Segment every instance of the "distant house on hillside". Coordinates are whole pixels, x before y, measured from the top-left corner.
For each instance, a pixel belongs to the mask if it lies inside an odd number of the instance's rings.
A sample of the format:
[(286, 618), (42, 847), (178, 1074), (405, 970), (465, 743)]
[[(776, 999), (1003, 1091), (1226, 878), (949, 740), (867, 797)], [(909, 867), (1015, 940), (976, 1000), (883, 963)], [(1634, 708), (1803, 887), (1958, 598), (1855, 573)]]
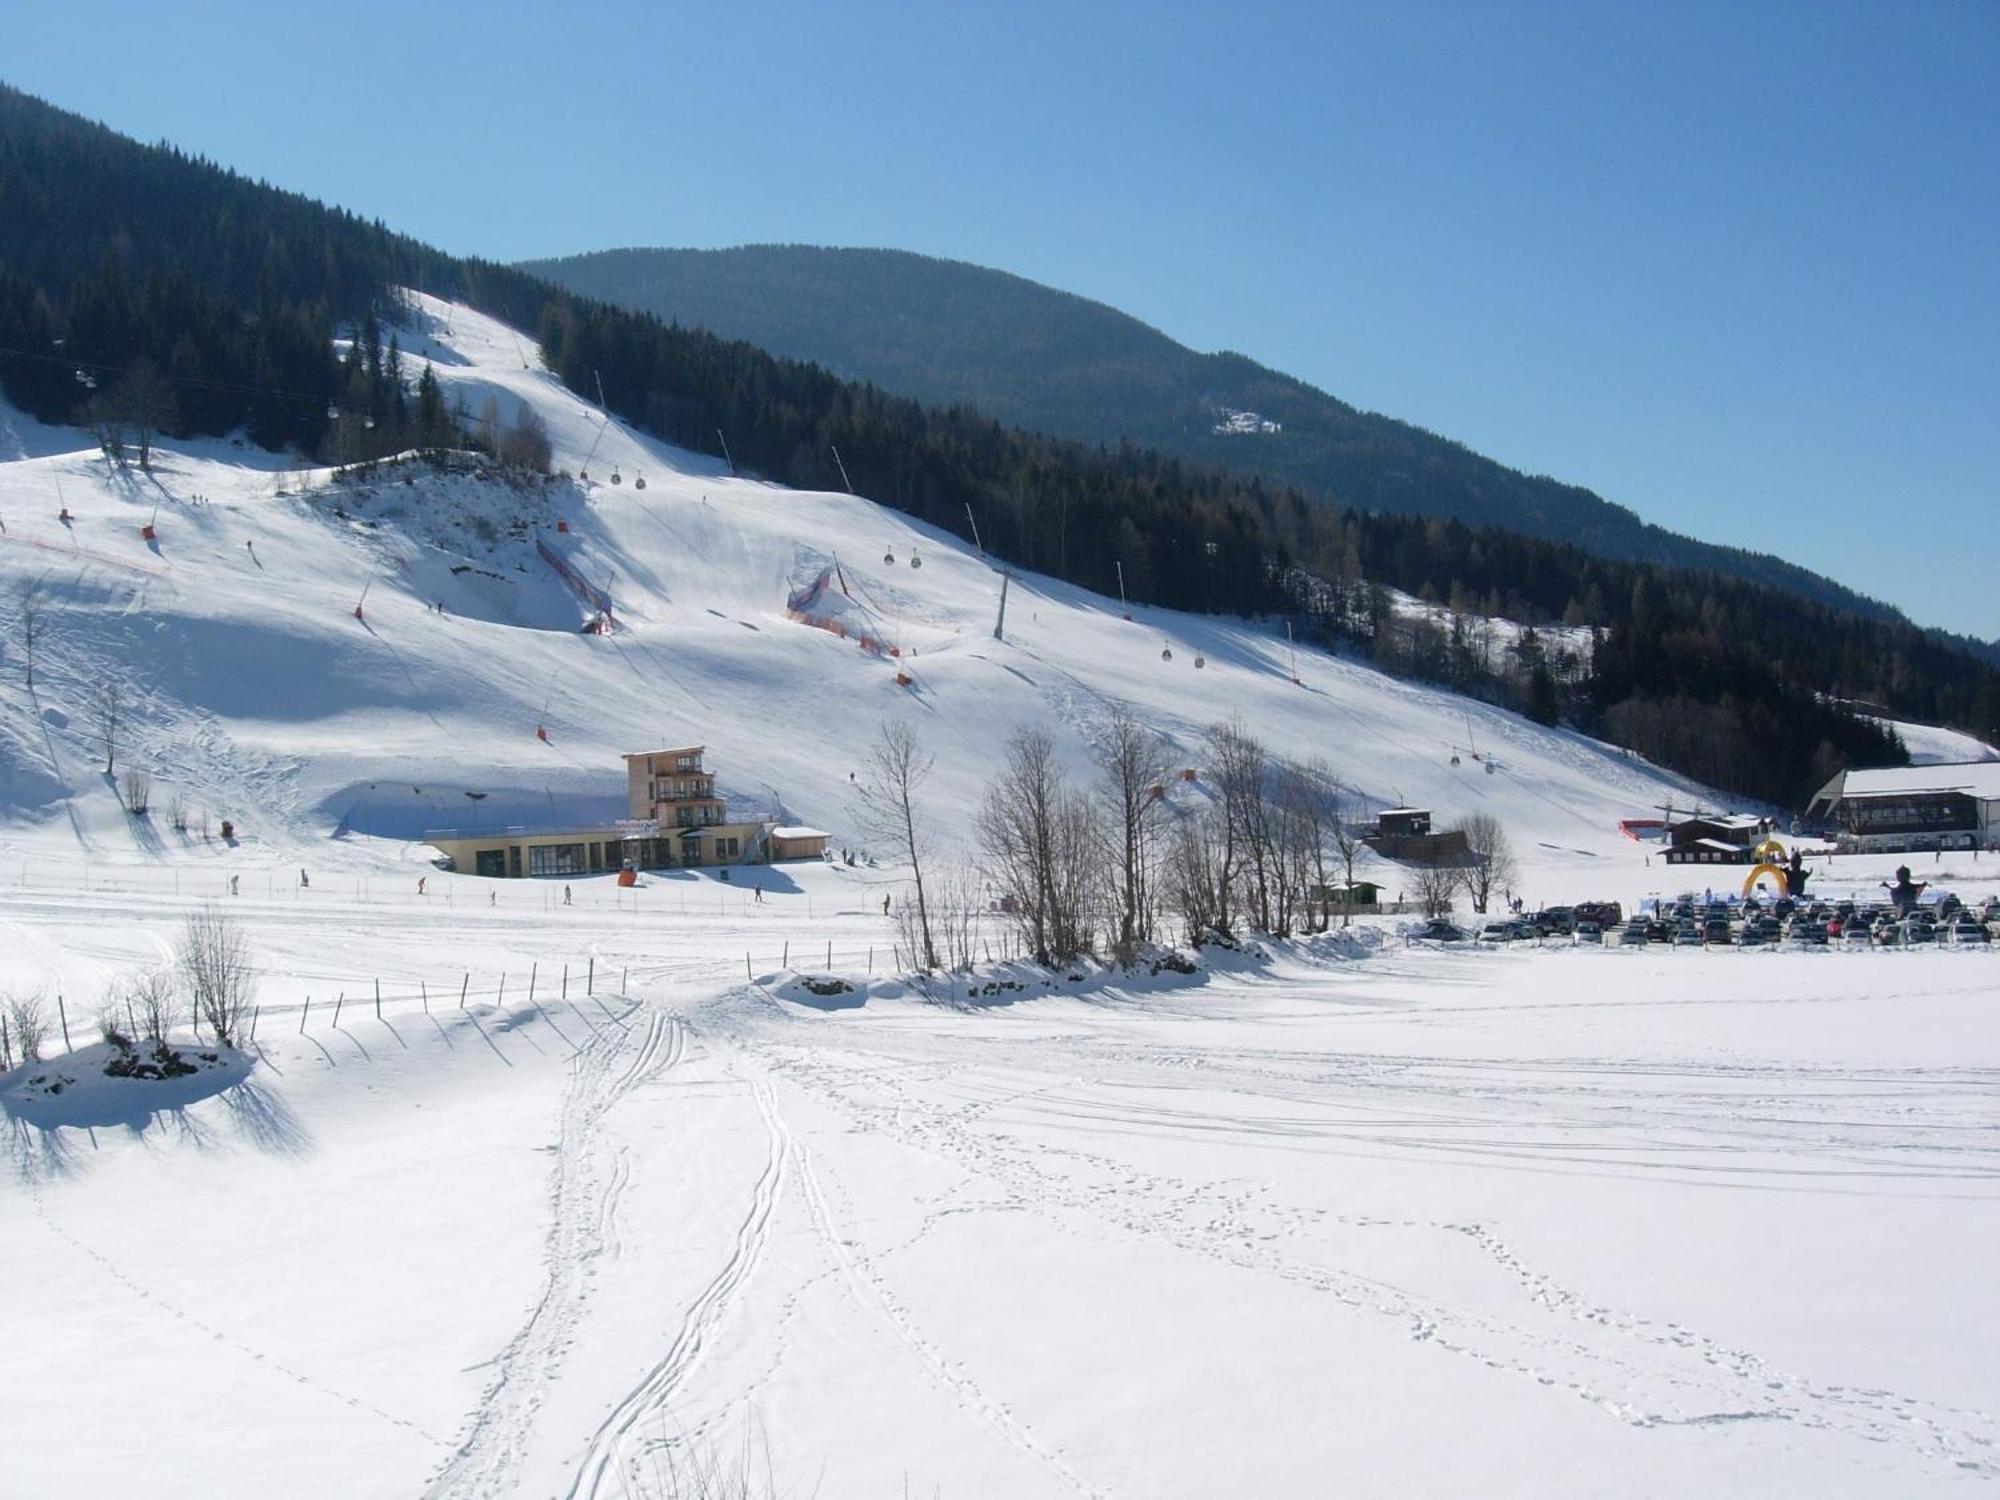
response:
[(730, 821), (726, 801), (716, 793), (714, 774), (704, 766), (705, 746), (687, 746), (625, 755), (629, 817), (610, 828), (539, 830), (513, 827), (491, 831), (435, 830), (425, 835), (457, 871), (496, 878), (584, 875), (622, 870), (694, 868), (824, 857), (830, 835), (817, 829), (755, 821)]
[(1744, 814), (1699, 815), (1667, 825), (1668, 847), (1664, 856), (1669, 864), (1749, 864), (1755, 862), (1755, 848), (1769, 838), (1774, 826), (1770, 818)]
[(1407, 863), (1464, 865), (1473, 861), (1464, 832), (1456, 830), (1433, 831), (1431, 810), (1410, 807), (1386, 808), (1378, 815), (1374, 829), (1362, 836), (1370, 848), (1383, 857)]

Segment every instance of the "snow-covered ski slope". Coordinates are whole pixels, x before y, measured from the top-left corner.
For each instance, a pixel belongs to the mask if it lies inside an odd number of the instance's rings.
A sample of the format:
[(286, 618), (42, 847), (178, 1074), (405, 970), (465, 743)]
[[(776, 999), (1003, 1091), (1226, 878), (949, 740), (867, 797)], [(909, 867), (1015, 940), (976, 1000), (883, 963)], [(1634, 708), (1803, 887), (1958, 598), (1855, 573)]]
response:
[[(466, 309), (419, 298), (405, 347), (410, 369), (425, 356), (476, 416), (492, 395), (504, 422), (525, 402), (547, 421), (560, 467), (590, 480), (533, 491), (386, 465), (371, 483), (342, 485), (228, 444), (170, 447), (150, 474), (110, 471), (76, 433), (0, 418), (0, 610), (15, 616), (21, 582), (40, 579), (48, 617), (33, 697), (10, 692), (0, 716), (0, 846), (115, 863), (183, 858), (179, 842), (131, 825), (104, 782), (93, 689), (120, 681), (129, 701), (121, 760), (153, 773), (159, 802), (178, 789), (281, 861), (325, 861), (332, 831), (402, 840), (471, 821), (567, 825), (617, 815), (623, 796), (621, 752), (706, 743), (723, 790), (739, 808), (849, 830), (849, 776), (883, 715), (909, 715), (938, 761), (932, 791), (948, 840), (960, 831), (1008, 735), (1023, 724), (1050, 727), (1082, 776), (1110, 703), (1125, 703), (1175, 741), (1178, 768), (1202, 771), (1202, 728), (1234, 714), (1285, 758), (1324, 757), (1368, 802), (1499, 813), (1549, 894), (1582, 894), (1636, 864), (1616, 822), (1697, 793), (1675, 778), (1581, 738), (1310, 651), (1296, 654), (1269, 628), (1139, 607), (1127, 623), (1114, 602), (1042, 577), (1014, 578), (1003, 642), (992, 639), (1001, 576), (970, 547), (863, 499), (732, 479), (721, 465), (633, 434), (553, 381), (528, 340)], [(607, 637), (579, 633), (588, 608), (537, 553), (541, 541), (612, 598), (618, 629)], [(845, 638), (788, 619), (787, 597), (839, 561), (818, 612), (848, 629)], [(864, 634), (902, 653), (894, 660), (856, 645)], [(19, 682), (19, 630), (5, 644)]]
[[(432, 871), (419, 835), (435, 823), (594, 820), (620, 812), (619, 752), (699, 740), (734, 801), (848, 833), (847, 775), (884, 712), (912, 714), (938, 761), (929, 806), (952, 837), (1017, 724), (1050, 725), (1080, 775), (1108, 702), (1131, 703), (1201, 768), (1200, 727), (1234, 712), (1284, 756), (1324, 755), (1372, 799), (1500, 813), (1522, 850), (1530, 899), (1639, 894), (1672, 881), (1614, 826), (1662, 801), (1716, 800), (1595, 745), (1314, 655), (1246, 625), (1117, 608), (1045, 580), (1016, 579), (1004, 644), (990, 637), (998, 579), (974, 554), (861, 500), (750, 484), (623, 433), (540, 374), (524, 341), (462, 310), (424, 303), (416, 341), (470, 403), (532, 401), (582, 485), (520, 491), (463, 474), (337, 488), (225, 443), (166, 452), (154, 477), (109, 474), (73, 433), (0, 417), (0, 988), (60, 995), (79, 1053), (0, 1079), (0, 1266), (5, 1276), (0, 1495), (639, 1500), (717, 1493), (998, 1500), (1659, 1495), (1880, 1497), (1981, 1492), (2000, 1480), (2000, 1319), (1990, 1247), (2000, 1240), (2000, 953), (1424, 948), (1379, 924), (1179, 973), (1038, 977), (995, 965), (924, 995), (887, 976), (898, 870), (826, 864), (552, 882), (482, 880)], [(89, 1071), (96, 1007), (121, 979), (170, 955), (185, 915), (215, 900), (241, 925), (257, 970), (258, 1034), (248, 1059), (159, 1094)], [(94, 688), (125, 691), (119, 759), (156, 775), (151, 818), (130, 819), (104, 779)], [(821, 601), (848, 639), (788, 620), (784, 601), (838, 553), (850, 594)], [(539, 557), (538, 539), (614, 600), (617, 633), (581, 636), (586, 606)], [(18, 585), (47, 600), (32, 694), (22, 672)], [(2000, 870), (1953, 855), (1919, 873), (1977, 898)], [(176, 834), (166, 810), (175, 790), (241, 838)], [(1841, 858), (1818, 879), (1866, 893), (1894, 861)], [(907, 689), (858, 632), (914, 650)], [(816, 994), (799, 971), (831, 971), (848, 989)]]

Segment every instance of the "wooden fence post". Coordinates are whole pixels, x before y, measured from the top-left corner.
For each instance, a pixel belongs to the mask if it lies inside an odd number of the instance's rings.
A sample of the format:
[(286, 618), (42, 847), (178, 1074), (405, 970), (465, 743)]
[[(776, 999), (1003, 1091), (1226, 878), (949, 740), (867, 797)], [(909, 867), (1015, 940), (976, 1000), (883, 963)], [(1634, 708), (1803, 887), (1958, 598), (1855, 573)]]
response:
[(783, 956), (781, 960), (781, 969), (789, 969), (789, 943), (787, 939), (783, 945)]
[(311, 1000), (309, 993), (305, 998), (305, 1002), (302, 1010), (299, 1030), (300, 1034), (304, 1033), (306, 1026), (306, 1021), (310, 1011)]
[(746, 951), (745, 959), (746, 975), (746, 982), (752, 979), (750, 954)]
[(586, 985), (586, 995), (594, 994), (594, 954), (589, 958)]
[(381, 1020), (381, 997), (379, 977), (374, 980), (374, 999), (375, 1015), (377, 1020)]
[(62, 993), (58, 991), (58, 999), (59, 1017), (61, 1022), (66, 1052), (74, 1050), (71, 1041), (66, 1016), (66, 1009)]
[(338, 1030), (338, 1022), (341, 1008), (344, 1001), (344, 991), (340, 991), (337, 996), (336, 1007), (333, 1020), (333, 1027)]
[(568, 963), (564, 963), (562, 970), (561, 989), (560, 999), (567, 1000), (567, 995)]
[(531, 965), (531, 973), (530, 986), (528, 994), (528, 1005), (533, 1006), (538, 970), (538, 962)]
[(420, 986), (422, 997), (424, 1013), (429, 1014), (427, 987), (427, 982), (420, 978)]
[(255, 1042), (257, 1026), (261, 1016), (261, 1004), (254, 1008), (250, 1031), (250, 1041)]
[(469, 986), (469, 971), (466, 971), (462, 980), (460, 1010), (465, 1010), (467, 1002), (467, 993)]

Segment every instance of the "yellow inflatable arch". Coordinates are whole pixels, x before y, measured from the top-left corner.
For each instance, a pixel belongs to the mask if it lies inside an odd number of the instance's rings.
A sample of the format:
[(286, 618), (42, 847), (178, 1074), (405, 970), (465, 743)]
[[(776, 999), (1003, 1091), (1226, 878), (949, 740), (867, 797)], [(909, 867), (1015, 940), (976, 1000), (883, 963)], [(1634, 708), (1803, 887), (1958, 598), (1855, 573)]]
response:
[(1759, 879), (1767, 875), (1776, 882), (1779, 897), (1789, 896), (1789, 883), (1785, 869), (1777, 864), (1765, 862), (1755, 866), (1745, 880), (1742, 895), (1747, 898), (1751, 895)]
[(1781, 843), (1775, 839), (1768, 839), (1754, 849), (1753, 855), (1759, 861), (1745, 880), (1742, 894), (1746, 899), (1751, 895), (1759, 879), (1767, 875), (1775, 880), (1780, 898), (1790, 895), (1787, 871), (1777, 862), (1786, 859), (1786, 851)]

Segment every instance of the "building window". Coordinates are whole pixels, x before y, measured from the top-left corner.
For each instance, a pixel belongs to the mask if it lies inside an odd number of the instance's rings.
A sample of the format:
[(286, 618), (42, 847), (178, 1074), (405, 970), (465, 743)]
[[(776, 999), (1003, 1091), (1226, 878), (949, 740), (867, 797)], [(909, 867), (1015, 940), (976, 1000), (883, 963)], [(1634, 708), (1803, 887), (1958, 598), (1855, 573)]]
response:
[(585, 874), (585, 844), (579, 843), (531, 846), (529, 850), (529, 873), (534, 876), (552, 876)]

